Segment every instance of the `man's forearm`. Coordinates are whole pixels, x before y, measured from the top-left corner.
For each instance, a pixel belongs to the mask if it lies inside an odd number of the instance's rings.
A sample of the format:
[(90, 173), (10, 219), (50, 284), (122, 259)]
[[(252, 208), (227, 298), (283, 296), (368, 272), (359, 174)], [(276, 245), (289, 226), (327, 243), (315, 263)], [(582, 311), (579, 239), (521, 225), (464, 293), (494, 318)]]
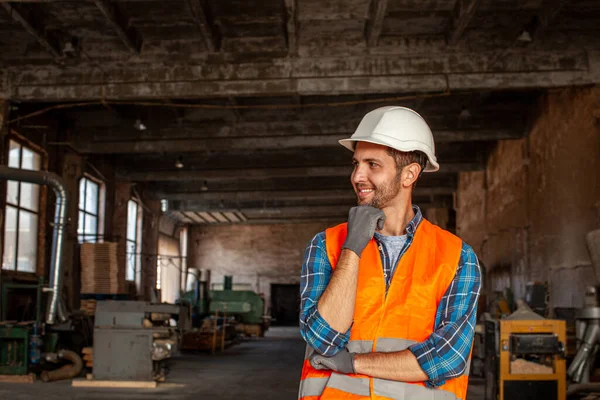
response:
[(358, 267), (360, 259), (352, 250), (343, 249), (338, 262), (326, 289), (318, 302), (318, 310), (321, 315), (330, 326), (338, 332), (345, 333), (351, 327), (353, 319), (358, 278)]
[(409, 349), (397, 352), (381, 352), (358, 354), (355, 355), (354, 366), (356, 373), (378, 378), (406, 382), (417, 382), (426, 381), (430, 378), (421, 368), (414, 354)]

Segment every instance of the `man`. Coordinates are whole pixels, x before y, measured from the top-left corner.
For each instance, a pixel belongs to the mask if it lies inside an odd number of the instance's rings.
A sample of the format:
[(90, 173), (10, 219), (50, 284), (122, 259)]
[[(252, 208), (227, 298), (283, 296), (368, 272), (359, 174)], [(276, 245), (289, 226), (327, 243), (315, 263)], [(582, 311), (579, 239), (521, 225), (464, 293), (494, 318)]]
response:
[(358, 206), (350, 209), (348, 222), (318, 233), (306, 249), (301, 278), (301, 333), (308, 345), (301, 379), (299, 399), (328, 399), (465, 399), (468, 380), (468, 368), (476, 318), (476, 309), (480, 286), (480, 273), (477, 259), (472, 249), (455, 236), (428, 222), (411, 200), (412, 191), (422, 172), (433, 172), (439, 170), (431, 130), (419, 114), (405, 107), (383, 107), (366, 114), (351, 138), (340, 140), (341, 144), (354, 152), (351, 181), (358, 198)]

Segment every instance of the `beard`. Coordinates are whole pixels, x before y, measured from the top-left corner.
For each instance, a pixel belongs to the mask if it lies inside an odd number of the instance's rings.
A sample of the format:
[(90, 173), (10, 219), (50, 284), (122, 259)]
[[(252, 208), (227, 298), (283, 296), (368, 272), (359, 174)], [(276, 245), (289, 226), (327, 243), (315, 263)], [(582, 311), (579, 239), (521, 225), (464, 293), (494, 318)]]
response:
[(372, 200), (369, 202), (358, 200), (358, 205), (367, 205), (376, 208), (381, 209), (389, 204), (399, 193), (401, 189), (400, 177), (399, 175), (391, 182), (386, 182), (379, 186), (373, 186), (374, 194)]

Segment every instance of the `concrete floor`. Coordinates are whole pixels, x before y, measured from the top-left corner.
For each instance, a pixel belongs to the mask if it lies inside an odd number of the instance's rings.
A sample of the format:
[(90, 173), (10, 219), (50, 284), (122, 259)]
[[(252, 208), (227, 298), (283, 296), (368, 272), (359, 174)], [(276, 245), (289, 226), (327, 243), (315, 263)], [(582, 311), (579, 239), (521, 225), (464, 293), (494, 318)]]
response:
[[(155, 389), (115, 389), (73, 388), (70, 381), (50, 383), (37, 382), (33, 384), (0, 384), (0, 399), (20, 400), (25, 399), (63, 400), (67, 399), (94, 400), (106, 399), (117, 400), (146, 400), (153, 399), (178, 400), (255, 399), (292, 400), (297, 398), (297, 392), (304, 350), (304, 343), (298, 333), (298, 328), (271, 328), (265, 338), (251, 340), (227, 349), (224, 353), (212, 356), (207, 354), (185, 354), (174, 359), (166, 382), (161, 384)], [(469, 389), (468, 400), (483, 400), (483, 388), (481, 380), (472, 380)]]

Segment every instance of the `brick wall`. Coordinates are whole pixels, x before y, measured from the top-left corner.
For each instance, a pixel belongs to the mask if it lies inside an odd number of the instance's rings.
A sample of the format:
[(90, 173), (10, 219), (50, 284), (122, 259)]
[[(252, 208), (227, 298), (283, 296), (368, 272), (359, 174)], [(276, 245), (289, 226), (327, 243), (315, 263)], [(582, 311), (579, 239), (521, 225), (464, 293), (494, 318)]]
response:
[(510, 285), (517, 299), (523, 295), (526, 282), (532, 280), (550, 282), (551, 307), (576, 307), (581, 305), (584, 287), (595, 281), (585, 243), (585, 233), (599, 226), (598, 209), (600, 198), (600, 128), (596, 116), (600, 106), (600, 88), (564, 89), (542, 97), (531, 129), (526, 139), (501, 142), (490, 155), (485, 172), (464, 173), (460, 175), (457, 196), (457, 233), (472, 245), (488, 269), (490, 288), (498, 290)]
[(232, 275), (234, 284), (248, 284), (251, 290), (264, 293), (267, 305), (270, 305), (270, 283), (299, 283), (302, 262), (306, 246), (316, 233), (324, 230), (328, 226), (323, 223), (301, 223), (297, 224), (247, 225), (211, 226), (198, 226), (190, 228), (188, 267), (203, 270), (211, 270), (211, 283), (222, 283), (224, 275)]

